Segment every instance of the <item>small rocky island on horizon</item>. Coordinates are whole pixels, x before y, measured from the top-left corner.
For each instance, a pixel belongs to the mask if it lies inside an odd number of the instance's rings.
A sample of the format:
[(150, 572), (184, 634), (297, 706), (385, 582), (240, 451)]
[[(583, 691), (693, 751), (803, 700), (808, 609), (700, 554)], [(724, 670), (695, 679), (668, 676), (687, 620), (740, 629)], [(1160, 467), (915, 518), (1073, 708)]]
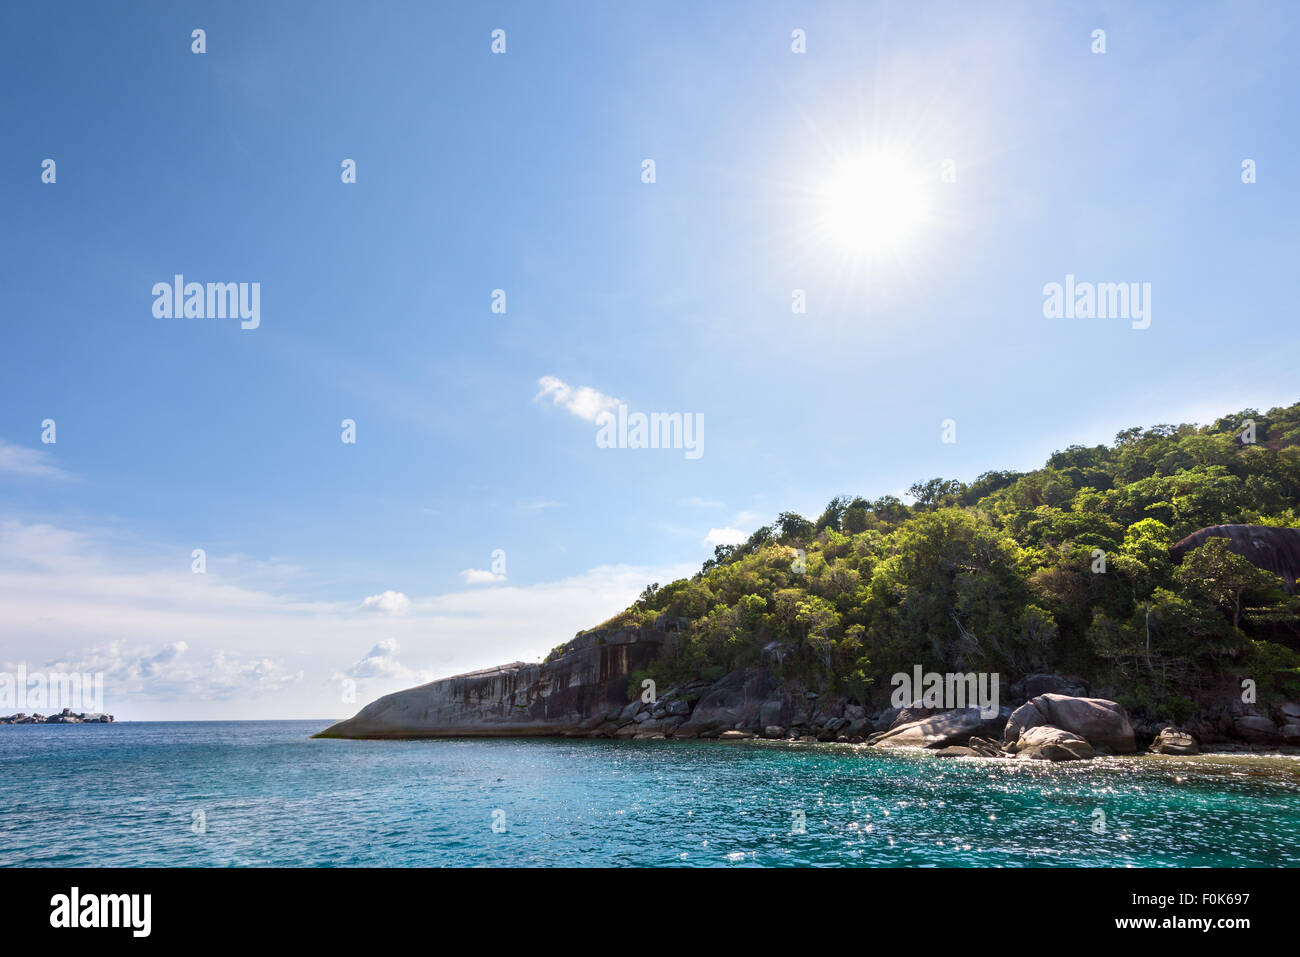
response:
[(0, 716), (0, 725), (41, 724), (112, 723), (116, 723), (113, 715), (101, 713), (73, 713), (70, 708), (64, 708), (59, 714), (47, 716), (37, 712), (31, 714), (21, 713), (5, 716)]
[[(545, 736), (601, 738), (760, 738), (928, 748), (948, 755), (1072, 760), (1102, 754), (1300, 748), (1300, 404), (1263, 413), (1248, 409), (1204, 426), (1160, 426), (1122, 431), (1111, 446), (1070, 446), (1033, 472), (987, 472), (970, 483), (934, 479), (911, 487), (911, 506), (890, 495), (873, 501), (836, 497), (815, 522), (788, 511), (738, 545), (719, 546), (697, 575), (664, 586), (650, 585), (631, 607), (553, 650), (542, 663), (515, 663), (447, 678), (383, 697), (316, 736), (342, 738)], [(914, 671), (993, 679), (999, 707), (992, 710), (891, 696), (891, 677)]]

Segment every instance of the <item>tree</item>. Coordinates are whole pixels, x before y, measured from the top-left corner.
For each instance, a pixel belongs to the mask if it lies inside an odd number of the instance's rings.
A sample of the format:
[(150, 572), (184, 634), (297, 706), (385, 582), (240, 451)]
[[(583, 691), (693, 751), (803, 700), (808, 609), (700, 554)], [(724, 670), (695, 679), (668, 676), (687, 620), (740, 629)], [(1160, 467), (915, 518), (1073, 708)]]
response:
[(1245, 597), (1251, 593), (1265, 600), (1281, 596), (1283, 582), (1279, 577), (1259, 567), (1231, 550), (1229, 541), (1224, 538), (1210, 538), (1187, 554), (1174, 574), (1174, 579), (1182, 588), (1211, 602), (1229, 617), (1234, 631), (1239, 628)]
[(900, 499), (893, 495), (886, 495), (878, 498), (872, 503), (871, 510), (884, 521), (891, 524), (905, 521), (910, 513), (907, 507)]
[(813, 536), (814, 526), (812, 522), (793, 512), (781, 512), (776, 519), (777, 541), (782, 544), (789, 545), (800, 545), (805, 543)]
[(832, 605), (824, 599), (816, 596), (810, 596), (796, 604), (795, 623), (802, 631), (802, 637), (823, 667), (829, 670), (833, 666), (836, 647), (836, 637), (840, 622), (839, 616)]
[(844, 513), (843, 520), (843, 530), (850, 535), (858, 534), (867, 530), (869, 526), (868, 510), (871, 504), (861, 497), (857, 497), (849, 504)]
[(963, 483), (953, 480), (945, 480), (937, 477), (924, 482), (918, 482), (911, 485), (908, 491), (908, 495), (913, 498), (918, 508), (928, 508), (939, 504), (941, 500), (950, 495), (959, 495), (964, 489)]
[(842, 522), (846, 511), (849, 506), (849, 500), (844, 496), (836, 496), (829, 501), (822, 514), (815, 523), (814, 532), (820, 531), (825, 528), (830, 528), (838, 532), (842, 530)]
[(773, 527), (765, 525), (756, 530), (749, 538), (744, 545), (743, 549), (746, 554), (753, 554), (757, 552), (765, 545), (773, 540)]

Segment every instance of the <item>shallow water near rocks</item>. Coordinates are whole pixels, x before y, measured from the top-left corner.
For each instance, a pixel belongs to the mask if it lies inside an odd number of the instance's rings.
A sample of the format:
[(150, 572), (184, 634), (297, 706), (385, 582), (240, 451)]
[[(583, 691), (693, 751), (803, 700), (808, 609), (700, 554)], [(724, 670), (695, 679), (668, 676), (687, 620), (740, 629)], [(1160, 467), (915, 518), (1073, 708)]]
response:
[(790, 866), (1298, 866), (1300, 858), (1300, 758), (1229, 755), (1116, 758), (1066, 764), (941, 758), (847, 745), (793, 745), (782, 742), (524, 740), (351, 741), (309, 739), (329, 721), (0, 726), (0, 866)]

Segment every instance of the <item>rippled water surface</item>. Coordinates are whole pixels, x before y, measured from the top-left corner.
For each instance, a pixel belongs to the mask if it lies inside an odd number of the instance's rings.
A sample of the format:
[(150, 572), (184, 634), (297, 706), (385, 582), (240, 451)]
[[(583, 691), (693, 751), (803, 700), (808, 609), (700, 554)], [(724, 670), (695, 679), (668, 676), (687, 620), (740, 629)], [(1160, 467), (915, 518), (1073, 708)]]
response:
[(851, 746), (746, 742), (523, 740), (375, 742), (308, 739), (323, 722), (151, 723), (75, 726), (0, 726), (0, 865), (126, 866), (391, 865), (566, 865), (1187, 866), (1300, 866), (1300, 759), (1287, 757), (1115, 758), (1069, 764), (939, 759), (924, 753), (887, 753)]

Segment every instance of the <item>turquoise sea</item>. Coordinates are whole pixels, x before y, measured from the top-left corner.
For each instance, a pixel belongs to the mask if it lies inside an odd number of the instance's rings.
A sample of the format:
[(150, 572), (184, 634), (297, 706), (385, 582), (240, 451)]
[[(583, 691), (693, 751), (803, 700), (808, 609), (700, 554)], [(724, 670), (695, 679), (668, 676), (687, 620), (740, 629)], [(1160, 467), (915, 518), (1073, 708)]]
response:
[(1300, 866), (1300, 759), (1292, 757), (1115, 758), (1068, 764), (939, 759), (924, 753), (887, 753), (849, 745), (794, 745), (772, 742), (524, 740), (350, 741), (309, 739), (330, 721), (0, 726), (0, 866), (755, 866)]

